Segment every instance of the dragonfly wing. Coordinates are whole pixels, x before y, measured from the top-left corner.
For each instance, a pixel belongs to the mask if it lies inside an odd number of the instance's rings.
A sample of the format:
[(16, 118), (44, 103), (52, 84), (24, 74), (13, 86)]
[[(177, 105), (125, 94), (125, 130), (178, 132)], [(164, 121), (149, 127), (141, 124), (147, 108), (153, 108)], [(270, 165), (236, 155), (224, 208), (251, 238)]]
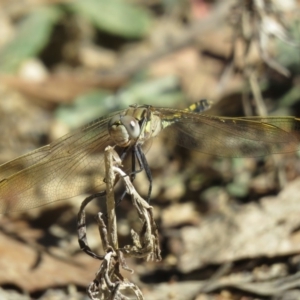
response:
[(50, 145), (45, 145), (47, 146), (42, 147), (22, 156), (19, 157), (15, 159), (4, 164), (0, 165), (0, 181), (11, 176), (12, 175), (34, 164), (39, 162), (42, 159), (49, 154), (49, 149)]
[(177, 117), (172, 120), (168, 117), (170, 125), (166, 129), (170, 135), (176, 138), (179, 145), (194, 150), (209, 154), (228, 157), (258, 157), (268, 155), (274, 153), (282, 153), (295, 152), (299, 149), (300, 135), (300, 120), (293, 117), (269, 117), (237, 118), (216, 117), (190, 113), (181, 112), (181, 114), (177, 113)]
[[(48, 145), (0, 166), (1, 181), (0, 182), (0, 213), (4, 213), (8, 211), (15, 211), (24, 210), (47, 204), (51, 202), (70, 198), (86, 191), (87, 185), (91, 189), (97, 186), (100, 192), (104, 187), (103, 183), (104, 173), (104, 150), (106, 146), (113, 144), (108, 132), (107, 126), (109, 119), (120, 112), (118, 112), (108, 117), (99, 119), (74, 133), (69, 134)], [(92, 177), (94, 182), (90, 182)]]

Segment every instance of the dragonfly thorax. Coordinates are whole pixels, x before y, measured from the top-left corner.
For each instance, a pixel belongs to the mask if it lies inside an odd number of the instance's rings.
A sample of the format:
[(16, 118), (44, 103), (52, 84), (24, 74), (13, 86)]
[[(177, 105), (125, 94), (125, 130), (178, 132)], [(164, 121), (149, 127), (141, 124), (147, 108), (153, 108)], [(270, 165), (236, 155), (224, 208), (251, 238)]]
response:
[(138, 120), (131, 116), (127, 115), (118, 115), (114, 117), (113, 117), (108, 124), (108, 130), (110, 135), (112, 139), (116, 144), (117, 145), (121, 147), (128, 147), (131, 142), (136, 140), (139, 137), (140, 133), (140, 126), (138, 122)]

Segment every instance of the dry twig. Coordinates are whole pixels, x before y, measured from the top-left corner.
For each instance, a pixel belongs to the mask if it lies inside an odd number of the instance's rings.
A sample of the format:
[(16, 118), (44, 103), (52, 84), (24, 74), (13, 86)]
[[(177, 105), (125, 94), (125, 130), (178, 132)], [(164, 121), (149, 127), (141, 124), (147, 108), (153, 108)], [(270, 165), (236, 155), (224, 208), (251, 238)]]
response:
[[(106, 184), (107, 213), (108, 219), (106, 226), (102, 213), (98, 213), (97, 218), (98, 226), (103, 248), (105, 252), (104, 256), (100, 256), (96, 254), (89, 248), (86, 236), (85, 215), (84, 210), (86, 205), (96, 197), (105, 195), (105, 193), (96, 194), (85, 199), (82, 204), (78, 216), (78, 238), (81, 249), (94, 258), (103, 260), (95, 278), (88, 288), (88, 294), (90, 298), (94, 300), (98, 299), (124, 300), (128, 299), (123, 293), (124, 290), (136, 296), (136, 299), (143, 299), (143, 295), (136, 285), (127, 281), (120, 273), (120, 267), (128, 271), (133, 272), (127, 265), (124, 256), (143, 258), (157, 260), (161, 260), (157, 228), (153, 217), (152, 208), (137, 192), (132, 184), (128, 175), (120, 168), (121, 164), (121, 160), (112, 147), (106, 147), (105, 152)], [(128, 245), (119, 249), (117, 235), (117, 224), (115, 210), (114, 187), (117, 175), (124, 181), (127, 193), (131, 196), (132, 202), (138, 213), (139, 218), (143, 225), (142, 229), (140, 233), (131, 230), (133, 245)]]

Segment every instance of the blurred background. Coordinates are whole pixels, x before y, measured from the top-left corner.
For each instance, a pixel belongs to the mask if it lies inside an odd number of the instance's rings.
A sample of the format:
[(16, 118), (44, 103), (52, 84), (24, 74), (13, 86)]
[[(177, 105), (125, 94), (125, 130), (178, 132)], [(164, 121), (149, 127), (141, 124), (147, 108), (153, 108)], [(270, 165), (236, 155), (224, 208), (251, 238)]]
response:
[[(205, 113), (230, 117), (263, 115), (276, 116), (300, 116), (300, 50), (299, 1), (261, 0), (230, 0), (226, 1), (182, 0), (1, 0), (0, 5), (0, 159), (1, 164), (49, 143), (79, 127), (97, 118), (136, 103), (184, 109), (194, 102), (205, 98), (213, 103), (212, 109)], [(176, 146), (176, 142), (162, 135), (155, 139), (147, 153), (147, 159), (153, 174), (153, 190), (151, 202), (159, 229), (163, 260), (159, 262), (146, 262), (140, 259), (130, 259), (126, 262), (135, 273), (123, 272), (124, 276), (139, 286), (146, 299), (198, 300), (213, 299), (300, 299), (300, 178), (299, 153), (261, 158), (219, 158), (190, 151)], [(81, 252), (77, 241), (76, 218), (81, 201), (88, 195), (84, 194), (71, 201), (60, 201), (48, 206), (0, 217), (0, 299), (88, 299), (85, 292), (86, 287), (92, 280), (101, 263)], [(138, 221), (129, 201), (124, 200), (118, 208), (119, 241), (122, 246), (130, 242), (130, 228)], [(94, 217), (99, 210), (97, 201), (87, 208), (88, 238), (91, 248), (101, 254), (100, 238)], [(144, 174), (138, 174), (134, 184), (143, 197), (147, 195), (148, 183)]]

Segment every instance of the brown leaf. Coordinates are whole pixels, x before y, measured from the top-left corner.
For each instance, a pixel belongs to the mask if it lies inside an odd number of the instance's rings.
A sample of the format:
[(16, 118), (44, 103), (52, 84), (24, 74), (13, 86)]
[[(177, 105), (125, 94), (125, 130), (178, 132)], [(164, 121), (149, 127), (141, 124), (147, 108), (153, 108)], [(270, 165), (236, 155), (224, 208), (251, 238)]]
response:
[(300, 179), (298, 179), (287, 185), (285, 189), (276, 197), (267, 197), (263, 198), (258, 203), (251, 203), (229, 212), (227, 216), (218, 216), (204, 219), (199, 227), (186, 227), (182, 229), (180, 238), (182, 247), (182, 255), (179, 255), (179, 269), (184, 272), (188, 272), (208, 264), (220, 264), (226, 262), (249, 258), (254, 258), (263, 256), (272, 257), (283, 255), (288, 255), (300, 252), (300, 235), (299, 231), (300, 221), (299, 217), (300, 213), (300, 203), (299, 199)]
[(13, 284), (18, 286), (28, 292), (32, 292), (36, 290), (40, 290), (55, 286), (64, 286), (71, 283), (82, 286), (86, 286), (92, 279), (99, 265), (99, 263), (83, 254), (77, 255), (77, 257), (71, 258), (68, 261), (51, 256), (46, 253), (42, 253), (26, 244), (20, 242), (3, 234), (0, 234), (0, 253), (1, 257), (0, 264), (0, 285), (7, 284)]

